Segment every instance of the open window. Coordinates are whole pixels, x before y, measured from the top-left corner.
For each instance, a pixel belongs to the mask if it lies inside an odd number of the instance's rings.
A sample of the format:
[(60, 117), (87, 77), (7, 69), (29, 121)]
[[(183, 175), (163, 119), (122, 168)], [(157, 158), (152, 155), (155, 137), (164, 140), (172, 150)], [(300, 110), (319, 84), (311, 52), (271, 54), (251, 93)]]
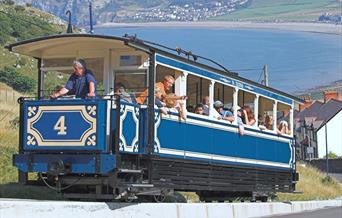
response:
[(190, 112), (195, 113), (195, 109), (197, 105), (202, 103), (204, 98), (208, 98), (209, 96), (209, 86), (211, 83), (211, 81), (191, 74), (190, 73), (187, 77), (187, 86), (186, 95), (188, 96), (187, 105), (187, 111)]
[(218, 100), (222, 102), (225, 110), (230, 110), (231, 112), (235, 111), (233, 110), (234, 102), (233, 104), (234, 94), (235, 89), (229, 86), (224, 85), (219, 83), (215, 83), (214, 88), (214, 101), (216, 101)]
[(274, 105), (274, 101), (270, 99), (261, 96), (259, 97), (258, 110), (258, 124), (260, 128), (260, 129), (273, 131), (274, 129), (273, 111)]
[(242, 115), (242, 119), (243, 123), (247, 124), (250, 126), (254, 126), (256, 123), (255, 108), (255, 103), (256, 95), (252, 93), (243, 90), (239, 90), (238, 93), (238, 106), (242, 109), (246, 110), (247, 111), (248, 119), (250, 123), (250, 124), (247, 123), (247, 119), (245, 118), (243, 114)]
[(143, 92), (147, 87), (147, 76), (148, 66), (145, 64), (147, 57), (146, 57), (139, 53), (130, 52), (130, 53), (121, 54), (113, 53), (114, 58), (113, 59), (114, 70), (113, 79), (114, 79), (112, 87), (112, 93), (119, 92), (124, 95), (122, 97), (130, 102), (135, 102), (135, 98)]
[[(77, 57), (68, 57), (66, 58), (51, 58), (42, 60), (42, 65), (41, 69), (43, 78), (42, 93), (43, 98), (46, 98), (50, 94), (60, 88), (64, 86), (73, 72), (73, 62)], [(100, 91), (102, 90), (102, 86), (104, 66), (104, 58), (84, 58), (87, 66), (87, 69), (92, 71), (98, 83), (97, 90)]]
[(292, 130), (291, 131), (291, 126), (292, 126), (290, 122), (291, 122), (290, 116), (291, 110), (291, 106), (289, 105), (284, 104), (280, 102), (278, 102), (277, 107), (277, 123), (278, 133), (290, 135)]

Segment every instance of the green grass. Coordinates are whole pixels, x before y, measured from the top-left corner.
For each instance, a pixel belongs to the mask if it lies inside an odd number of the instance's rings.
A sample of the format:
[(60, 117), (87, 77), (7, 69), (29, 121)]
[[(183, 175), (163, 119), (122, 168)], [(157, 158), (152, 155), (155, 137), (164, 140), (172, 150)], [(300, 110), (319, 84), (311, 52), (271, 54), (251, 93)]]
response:
[(328, 12), (335, 14), (341, 14), (342, 2), (338, 2), (338, 0), (253, 0), (251, 5), (247, 8), (239, 10), (230, 14), (219, 17), (213, 18), (213, 20), (228, 20), (251, 21), (273, 21), (277, 20), (286, 21), (317, 21), (318, 17), (324, 13)]

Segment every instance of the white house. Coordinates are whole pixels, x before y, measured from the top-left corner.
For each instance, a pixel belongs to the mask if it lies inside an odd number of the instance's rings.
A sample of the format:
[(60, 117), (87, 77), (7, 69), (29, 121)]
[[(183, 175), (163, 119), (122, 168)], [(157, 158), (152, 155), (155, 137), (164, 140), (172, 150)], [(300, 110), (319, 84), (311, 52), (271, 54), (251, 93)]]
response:
[[(328, 152), (332, 152), (338, 155), (338, 156), (342, 156), (342, 106), (341, 106), (339, 111), (336, 112), (330, 119), (323, 123), (322, 124), (317, 130), (317, 138), (318, 156), (319, 158), (323, 158), (326, 154), (326, 130), (327, 132), (327, 140)], [(342, 102), (339, 103), (342, 105)]]

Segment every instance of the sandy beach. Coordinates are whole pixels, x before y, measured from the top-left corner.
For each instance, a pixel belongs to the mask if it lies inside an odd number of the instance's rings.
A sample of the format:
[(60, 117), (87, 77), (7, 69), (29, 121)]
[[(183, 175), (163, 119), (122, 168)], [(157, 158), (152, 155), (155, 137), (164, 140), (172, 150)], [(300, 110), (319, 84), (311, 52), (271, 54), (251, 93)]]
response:
[(205, 22), (162, 22), (140, 23), (107, 23), (95, 26), (98, 28), (138, 28), (144, 27), (153, 28), (221, 28), (252, 29), (269, 29), (274, 30), (295, 31), (312, 32), (330, 34), (342, 35), (342, 25), (329, 24), (323, 23), (314, 23), (306, 22), (308, 23), (294, 22), (281, 22), (277, 23), (265, 22), (230, 22), (209, 21)]

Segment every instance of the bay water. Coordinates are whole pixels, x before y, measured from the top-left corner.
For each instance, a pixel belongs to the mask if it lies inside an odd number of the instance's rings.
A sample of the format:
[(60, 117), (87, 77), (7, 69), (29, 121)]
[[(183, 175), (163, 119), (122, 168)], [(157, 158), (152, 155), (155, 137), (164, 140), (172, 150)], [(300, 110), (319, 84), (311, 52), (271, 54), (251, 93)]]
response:
[[(294, 93), (315, 87), (328, 84), (334, 81), (342, 79), (342, 36), (338, 35), (319, 33), (289, 31), (253, 29), (201, 28), (157, 28), (96, 28), (94, 33), (99, 34), (119, 36), (123, 36), (124, 34), (135, 35), (139, 38), (158, 43), (174, 48), (179, 47), (185, 50), (190, 50), (194, 53), (215, 60), (231, 71), (237, 72), (241, 76), (261, 83), (263, 78), (262, 74), (264, 65), (268, 64), (269, 80), (269, 85), (274, 88), (290, 93)], [(219, 67), (207, 62), (203, 62), (218, 68)]]

